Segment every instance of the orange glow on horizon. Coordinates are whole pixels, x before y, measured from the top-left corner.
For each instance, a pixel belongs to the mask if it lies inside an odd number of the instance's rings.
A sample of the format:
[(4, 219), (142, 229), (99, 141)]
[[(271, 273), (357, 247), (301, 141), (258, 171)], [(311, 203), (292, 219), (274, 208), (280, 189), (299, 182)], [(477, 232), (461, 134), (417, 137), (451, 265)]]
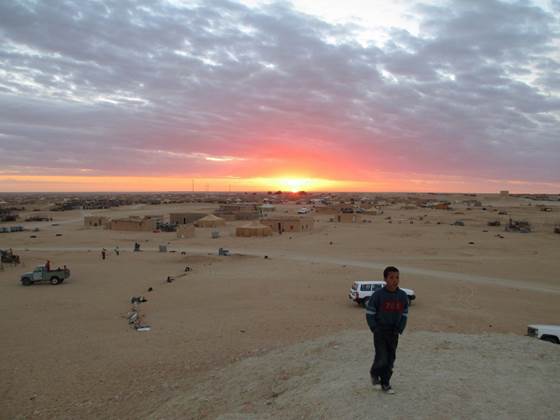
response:
[(491, 193), (506, 189), (513, 193), (553, 193), (560, 188), (560, 183), (540, 183), (517, 180), (493, 180), (428, 174), (424, 175), (405, 173), (375, 173), (375, 180), (342, 180), (307, 177), (293, 174), (269, 177), (238, 177), (200, 178), (184, 176), (161, 177), (117, 176), (100, 176), (90, 175), (70, 176), (54, 175), (42, 176), (36, 175), (0, 174), (0, 192), (163, 192), (168, 191), (191, 192), (194, 183), (194, 192), (257, 192), (276, 191), (295, 192), (303, 190), (307, 192), (435, 192), (450, 193), (454, 192)]
[(232, 178), (201, 178), (179, 177), (145, 177), (123, 176), (47, 176), (25, 175), (0, 176), (0, 191), (9, 192), (23, 192), (28, 191), (43, 192), (125, 192), (192, 191), (194, 185), (194, 192), (239, 191), (264, 191), (279, 190), (288, 192), (309, 191), (321, 191), (342, 190), (354, 187), (360, 182), (333, 180), (317, 178), (277, 177)]

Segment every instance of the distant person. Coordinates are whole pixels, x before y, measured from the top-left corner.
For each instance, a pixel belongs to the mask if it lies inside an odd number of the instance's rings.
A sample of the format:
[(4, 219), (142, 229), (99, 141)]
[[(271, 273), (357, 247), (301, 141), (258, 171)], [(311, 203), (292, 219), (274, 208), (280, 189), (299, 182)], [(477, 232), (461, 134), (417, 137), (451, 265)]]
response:
[(45, 264), (45, 268), (47, 272), (50, 271), (51, 266), (50, 264), (50, 260), (47, 260)]
[(101, 252), (102, 259), (105, 260), (106, 258), (106, 250), (104, 247)]
[(114, 249), (115, 254), (118, 256), (120, 255), (119, 245), (118, 247), (117, 245)]
[(386, 285), (372, 295), (366, 306), (366, 319), (369, 327), (373, 334), (375, 356), (370, 371), (371, 380), (374, 387), (380, 389), (389, 394), (395, 394), (389, 382), (392, 375), (399, 335), (403, 333), (407, 323), (409, 302), (407, 294), (398, 287), (399, 281), (399, 271), (396, 267), (390, 266), (385, 268), (383, 274)]

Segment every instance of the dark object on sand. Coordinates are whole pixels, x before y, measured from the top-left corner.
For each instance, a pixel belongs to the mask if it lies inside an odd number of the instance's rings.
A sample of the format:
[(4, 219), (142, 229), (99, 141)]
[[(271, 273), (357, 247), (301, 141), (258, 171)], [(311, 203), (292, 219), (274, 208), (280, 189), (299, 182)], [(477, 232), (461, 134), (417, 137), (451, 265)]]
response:
[(514, 220), (510, 218), (508, 223), (505, 228), (505, 231), (510, 232), (529, 233), (532, 231), (530, 223), (528, 221)]
[(144, 296), (134, 296), (131, 298), (131, 302), (132, 304), (136, 303), (140, 303), (147, 302), (147, 298), (146, 300)]
[(0, 250), (0, 259), (2, 263), (12, 264), (16, 265), (20, 263), (20, 258), (19, 256), (14, 254), (11, 248), (7, 250)]

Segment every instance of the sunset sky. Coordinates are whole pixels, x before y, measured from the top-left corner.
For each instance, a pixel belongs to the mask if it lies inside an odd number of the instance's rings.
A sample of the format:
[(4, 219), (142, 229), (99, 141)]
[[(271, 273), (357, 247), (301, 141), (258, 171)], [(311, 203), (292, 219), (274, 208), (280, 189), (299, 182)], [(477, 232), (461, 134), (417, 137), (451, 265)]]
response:
[(292, 1), (81, 1), (1, 0), (0, 5), (0, 191), (190, 191), (194, 182), (196, 191), (261, 190), (496, 192), (505, 188), (513, 192), (560, 192), (560, 0), (524, 1), (467, 0), (461, 1)]

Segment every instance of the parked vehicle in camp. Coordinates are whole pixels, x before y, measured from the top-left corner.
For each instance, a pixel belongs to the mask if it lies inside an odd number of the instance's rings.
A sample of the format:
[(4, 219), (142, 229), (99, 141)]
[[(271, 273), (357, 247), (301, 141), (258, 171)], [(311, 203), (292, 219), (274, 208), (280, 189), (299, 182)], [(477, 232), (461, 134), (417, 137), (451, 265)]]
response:
[(16, 256), (11, 249), (7, 249), (9, 250), (0, 250), (0, 260), (2, 263), (13, 264), (15, 265), (20, 263), (20, 258), (17, 254)]
[(22, 275), (20, 280), (23, 286), (27, 286), (40, 282), (48, 282), (53, 285), (57, 285), (61, 283), (65, 280), (70, 277), (70, 270), (65, 266), (62, 268), (57, 268), (57, 269), (48, 271), (45, 265), (41, 265), (36, 267), (33, 272), (27, 272)]
[(528, 326), (528, 336), (538, 338), (542, 340), (551, 342), (556, 344), (560, 344), (560, 326), (556, 325), (550, 325), (534, 324)]
[[(372, 295), (378, 290), (385, 286), (385, 281), (357, 281), (353, 283), (348, 296), (349, 299), (361, 305), (366, 305)], [(399, 288), (407, 294), (409, 301), (409, 305), (416, 297), (414, 290), (405, 288)]]

